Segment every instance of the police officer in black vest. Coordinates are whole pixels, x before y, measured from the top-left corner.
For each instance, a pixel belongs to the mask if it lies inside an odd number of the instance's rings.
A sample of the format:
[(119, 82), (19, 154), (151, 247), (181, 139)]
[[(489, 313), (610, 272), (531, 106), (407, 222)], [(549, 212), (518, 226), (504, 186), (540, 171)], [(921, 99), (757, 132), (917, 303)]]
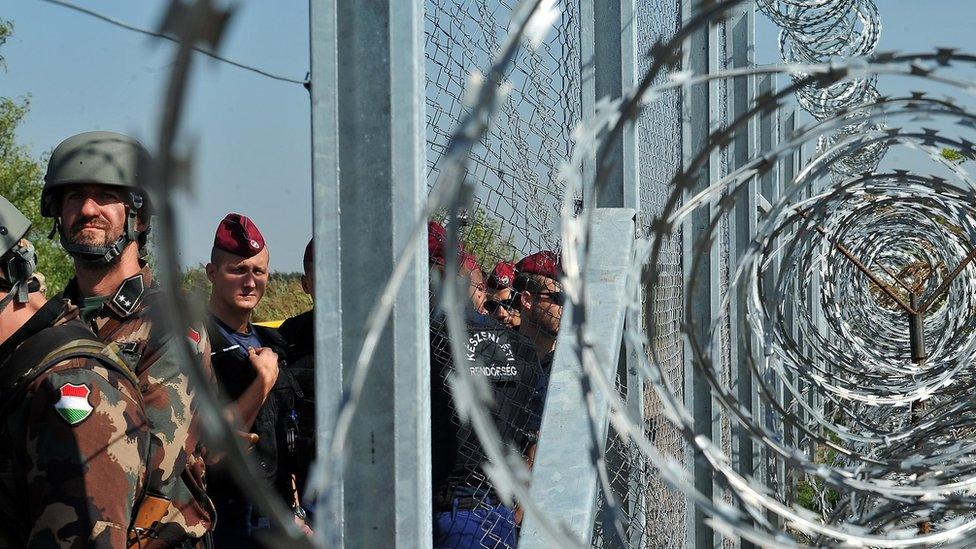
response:
[[(210, 263), (206, 267), (207, 276), (213, 285), (210, 303), (211, 323), (208, 329), (211, 345), (212, 365), (219, 384), (230, 400), (236, 402), (238, 420), (245, 431), (257, 436), (252, 453), (260, 468), (287, 505), (294, 509), (297, 521), (308, 534), (305, 511), (299, 503), (296, 481), (298, 426), (296, 404), (302, 394), (285, 362), (287, 344), (274, 330), (251, 324), (251, 314), (262, 298), (268, 281), (269, 255), (261, 233), (249, 218), (233, 212), (222, 220), (217, 230)], [(228, 472), (217, 465), (210, 476), (208, 492), (214, 502), (219, 520), (214, 532), (217, 546), (237, 547), (255, 545), (257, 532), (270, 527), (270, 521), (245, 499)]]
[[(296, 454), (298, 458), (297, 483), (299, 494), (304, 494), (310, 466), (315, 457), (315, 403), (314, 308), (285, 320), (277, 331), (287, 343), (287, 362), (291, 371), (301, 390), (301, 395), (297, 404), (299, 436)], [(301, 278), (301, 286), (304, 292), (314, 299), (314, 240), (310, 240), (305, 248), (303, 260), (303, 274)]]
[[(480, 311), (485, 295), (484, 278), (473, 257), (462, 252), (459, 259), (462, 284), (468, 284), (471, 301), (467, 306), (463, 357), (454, 357), (451, 352), (444, 313), (436, 307), (436, 295), (430, 299), (435, 306), (431, 314), (431, 347), (432, 465), (434, 512), (434, 548), (515, 547), (520, 519), (517, 509), (503, 504), (484, 470), (487, 455), (471, 425), (460, 419), (450, 388), (461, 367), (472, 377), (483, 378), (491, 386), (493, 405), (489, 411), (504, 445), (520, 454), (530, 463), (541, 421), (543, 398), (547, 377), (536, 358), (530, 341)], [(439, 226), (432, 224), (429, 228), (428, 248), (432, 281), (444, 276), (443, 233)]]

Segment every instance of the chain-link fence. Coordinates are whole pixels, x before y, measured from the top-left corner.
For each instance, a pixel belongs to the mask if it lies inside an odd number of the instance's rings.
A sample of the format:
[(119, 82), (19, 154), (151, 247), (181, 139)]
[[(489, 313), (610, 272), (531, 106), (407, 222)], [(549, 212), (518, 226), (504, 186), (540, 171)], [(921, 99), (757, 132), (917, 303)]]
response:
[[(539, 249), (558, 249), (559, 207), (562, 191), (556, 177), (559, 166), (571, 153), (571, 131), (581, 117), (580, 84), (580, 7), (577, 1), (561, 2), (561, 18), (554, 32), (540, 49), (523, 51), (510, 76), (511, 91), (489, 136), (472, 154), (468, 177), (474, 188), (474, 206), (463, 219), (462, 241), (487, 271), (499, 260), (513, 260)], [(429, 183), (436, 179), (439, 160), (450, 135), (465, 112), (464, 95), (474, 68), (487, 66), (505, 33), (511, 5), (507, 2), (431, 0), (426, 5), (427, 98)], [(639, 547), (677, 546), (686, 543), (686, 497), (666, 487), (660, 475), (637, 449), (621, 441), (612, 430), (607, 441), (607, 464), (612, 486), (620, 493), (626, 526), (625, 539), (604, 535), (601, 517), (594, 526), (594, 546), (624, 545)], [(638, 232), (649, 235), (653, 219), (661, 213), (682, 162), (681, 91), (673, 89), (646, 106), (637, 122), (639, 195)], [(680, 233), (669, 236), (660, 265), (665, 283), (647, 289), (645, 299), (655, 300), (654, 315), (644, 321), (654, 323), (656, 336), (652, 342), (677, 395), (683, 392), (684, 362), (680, 330), (682, 299), (682, 237)], [(650, 50), (655, 41), (668, 42), (681, 26), (681, 3), (674, 0), (643, 0), (634, 7), (636, 74), (641, 75), (651, 66)], [(646, 433), (659, 449), (679, 462), (685, 462), (685, 442), (678, 430), (667, 419), (654, 391), (641, 386)], [(617, 379), (622, 396), (627, 396), (626, 379)], [(661, 73), (655, 83), (665, 82), (670, 73)]]
[[(580, 79), (579, 2), (562, 2), (560, 20), (541, 48), (522, 50), (507, 78), (510, 89), (486, 139), (476, 147), (470, 158), (468, 179), (474, 188), (474, 207), (467, 213), (463, 238), (468, 249), (473, 251), (482, 267), (490, 269), (495, 261), (516, 259), (537, 250), (559, 247), (559, 211), (562, 189), (557, 177), (561, 162), (568, 158), (571, 148), (571, 131), (581, 118)], [(429, 0), (426, 5), (427, 141), (428, 183), (433, 184), (439, 172), (439, 161), (450, 138), (465, 113), (465, 91), (471, 86), (472, 72), (488, 66), (506, 35), (514, 1)]]

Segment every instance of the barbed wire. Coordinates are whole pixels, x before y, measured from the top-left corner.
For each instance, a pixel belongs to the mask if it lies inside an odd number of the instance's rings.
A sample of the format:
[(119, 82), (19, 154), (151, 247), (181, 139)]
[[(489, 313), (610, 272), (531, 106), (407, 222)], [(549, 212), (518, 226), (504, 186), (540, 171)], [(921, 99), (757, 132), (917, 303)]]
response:
[[(722, 19), (741, 0), (707, 3), (672, 36), (653, 45), (653, 59), (636, 88), (598, 105), (595, 116), (582, 122), (569, 160), (561, 171), (560, 240), (567, 304), (574, 312), (579, 360), (586, 389), (610, 402), (613, 432), (643, 455), (660, 479), (707, 514), (709, 526), (728, 537), (739, 537), (764, 546), (791, 547), (842, 543), (875, 547), (964, 546), (976, 528), (976, 501), (973, 497), (976, 405), (969, 397), (976, 381), (969, 368), (976, 351), (972, 296), (976, 269), (966, 265), (952, 282), (948, 273), (972, 250), (976, 232), (976, 185), (963, 165), (945, 159), (943, 147), (976, 155), (973, 140), (920, 126), (932, 120), (962, 132), (976, 128), (976, 116), (950, 102), (920, 94), (899, 98), (867, 96), (869, 102), (843, 106), (822, 115), (696, 192), (693, 185), (706, 162), (758, 118), (774, 114), (784, 100), (810, 84), (846, 86), (849, 78), (903, 77), (969, 94), (976, 88), (968, 79), (954, 76), (954, 69), (976, 67), (976, 56), (945, 50), (828, 63), (800, 62), (699, 74), (674, 72), (664, 83), (658, 76), (673, 67), (689, 35)], [(670, 193), (626, 272), (629, 295), (625, 344), (661, 405), (661, 412), (706, 463), (715, 484), (735, 497), (731, 502), (699, 492), (685, 465), (657, 447), (648, 433), (643, 412), (630, 409), (604, 370), (618, 358), (599, 356), (587, 342), (586, 295), (594, 281), (586, 279), (590, 250), (592, 197), (577, 216), (577, 200), (584, 186), (581, 165), (594, 155), (601, 161), (593, 188), (608, 184), (606, 152), (645, 108), (674, 91), (766, 74), (791, 75), (791, 84), (755, 99), (744, 113), (718, 126), (672, 179)], [(686, 308), (680, 334), (690, 353), (685, 363), (704, 379), (730, 428), (745, 433), (771, 461), (816, 482), (825, 503), (827, 490), (837, 497), (818, 514), (797, 506), (777, 488), (796, 490), (775, 474), (743, 475), (720, 444), (695, 430), (695, 416), (686, 407), (655, 341), (660, 326), (640, 322), (659, 308), (657, 301), (641, 299), (645, 280), (653, 287), (673, 275), (665, 269), (670, 240), (694, 214), (707, 213), (708, 226), (691, 236), (690, 273), (720, 245), (723, 219), (740, 206), (739, 194), (806, 144), (849, 126), (852, 113), (864, 124), (858, 133), (840, 133), (774, 197), (743, 257), (729, 266), (720, 312), (701, 327), (691, 309), (707, 281), (689, 277), (681, 284)], [(457, 213), (472, 194), (464, 177), (471, 152), (486, 136), (506, 94), (505, 76), (528, 34), (550, 6), (542, 0), (527, 0), (514, 7), (511, 29), (486, 75), (473, 79), (468, 114), (453, 134), (439, 165), (439, 178), (371, 317), (318, 492), (330, 497), (341, 471), (349, 423), (396, 294), (429, 218), (437, 211), (448, 211), (446, 250), (459, 243)], [(490, 416), (490, 388), (460, 367), (451, 389), (460, 415), (470, 421), (489, 459), (485, 471), (505, 503), (517, 502), (559, 546), (583, 546), (527, 492), (529, 473), (521, 457), (506, 447)], [(253, 467), (220, 417), (218, 401), (204, 395), (199, 408), (250, 497), (293, 539), (299, 539), (282, 506), (248, 476)], [(732, 295), (746, 311), (745, 356), (762, 410), (743, 402), (715, 359), (722, 338), (710, 337), (729, 322)], [(199, 28), (184, 32), (163, 116), (157, 186), (163, 194), (173, 191), (168, 176), (179, 163), (172, 154), (186, 79), (189, 47), (207, 33)], [(954, 178), (895, 171), (837, 180), (835, 168), (871, 146), (919, 151)], [(924, 361), (912, 361), (907, 318), (880, 287), (917, 288), (928, 354)], [(464, 292), (455, 277), (444, 277), (442, 297), (452, 355), (464, 355)], [(178, 273), (173, 209), (165, 200), (161, 216), (163, 283), (176, 296)], [(602, 487), (613, 536), (626, 537), (600, 440), (594, 440), (593, 466)], [(195, 316), (181, 300), (168, 300), (172, 328), (176, 334)], [(884, 274), (881, 286), (873, 282), (839, 248)], [(446, 254), (446, 272), (457, 272), (458, 257)], [(833, 16), (854, 4), (837, 3), (827, 11)], [(208, 2), (197, 1), (198, 15), (207, 15)], [(180, 354), (192, 364), (190, 349), (182, 342)], [(206, 386), (206, 380), (194, 373), (193, 382)]]

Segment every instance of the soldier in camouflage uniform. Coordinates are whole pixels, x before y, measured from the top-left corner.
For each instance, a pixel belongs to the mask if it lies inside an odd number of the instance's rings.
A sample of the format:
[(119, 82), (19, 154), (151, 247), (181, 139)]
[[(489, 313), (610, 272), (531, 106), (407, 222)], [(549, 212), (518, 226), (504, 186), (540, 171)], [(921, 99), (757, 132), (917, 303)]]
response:
[(125, 547), (145, 479), (145, 463), (149, 450), (149, 431), (136, 378), (113, 349), (97, 341), (94, 334), (78, 319), (78, 309), (63, 300), (46, 301), (33, 274), (36, 260), (31, 244), (24, 238), (31, 224), (4, 197), (0, 197), (0, 432), (3, 442), (0, 452), (0, 547), (70, 546)]
[[(163, 327), (156, 301), (166, 298), (154, 287), (149, 270), (142, 257), (148, 234), (151, 202), (142, 181), (149, 164), (149, 155), (139, 143), (125, 135), (109, 132), (86, 132), (66, 139), (54, 150), (49, 161), (41, 201), (41, 214), (55, 219), (62, 246), (74, 259), (76, 274), (62, 294), (80, 309), (81, 317), (103, 341), (117, 343), (122, 357), (137, 375), (151, 431), (151, 454), (144, 497), (158, 505), (158, 516), (153, 519), (143, 546), (195, 546), (208, 542), (215, 512), (205, 492), (204, 466), (193, 404), (194, 391), (179, 361), (174, 336)], [(209, 350), (206, 337), (192, 328), (187, 331), (200, 355), (200, 364), (209, 372)]]

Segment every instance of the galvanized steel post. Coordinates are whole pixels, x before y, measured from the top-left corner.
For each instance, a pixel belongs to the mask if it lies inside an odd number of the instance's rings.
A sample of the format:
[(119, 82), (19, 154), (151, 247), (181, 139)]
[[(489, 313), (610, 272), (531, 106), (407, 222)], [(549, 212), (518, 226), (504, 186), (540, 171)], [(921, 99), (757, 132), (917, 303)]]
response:
[[(591, 118), (595, 113), (596, 103), (605, 98), (616, 99), (635, 85), (636, 57), (634, 34), (634, 0), (622, 0), (611, 2), (596, 0), (581, 0), (580, 52), (581, 56), (581, 96), (584, 119)], [(610, 162), (614, 167), (604, 182), (599, 196), (594, 197), (598, 207), (624, 207), (639, 210), (639, 188), (637, 165), (638, 150), (635, 124), (629, 124), (624, 129), (620, 140), (610, 145)], [(592, 161), (584, 165), (584, 181), (588, 183), (594, 181), (595, 167)]]
[[(616, 99), (635, 86), (637, 75), (634, 0), (611, 2), (592, 0), (581, 0), (581, 97), (584, 118), (592, 118), (596, 113), (596, 103), (604, 99)], [(593, 203), (599, 208), (630, 208), (640, 212), (640, 188), (638, 162), (637, 124), (631, 123), (624, 127), (619, 140), (607, 144), (609, 153), (608, 162), (611, 168), (602, 181), (602, 186)], [(620, 471), (613, 484), (616, 499), (628, 509), (644, 508), (639, 499), (643, 484), (643, 470), (639, 467), (629, 467), (625, 449), (619, 446), (608, 451), (607, 465), (611, 470)], [(626, 350), (622, 348), (617, 376), (626, 389), (628, 405), (638, 417), (643, 414), (643, 382), (637, 373), (636, 358), (627, 356)], [(590, 159), (584, 166), (584, 180), (589, 186), (596, 174), (595, 159)], [(631, 514), (632, 520), (640, 522), (631, 531), (639, 537), (644, 530), (642, 516)]]
[[(712, 205), (703, 205), (693, 213), (682, 229), (682, 258), (683, 280), (696, 282), (697, 288), (690, 301), (686, 301), (686, 310), (693, 318), (685, 318), (686, 324), (695, 326), (695, 332), (689, 335), (702, 347), (709, 347), (714, 336), (710, 331), (712, 320), (717, 317), (721, 306), (719, 271), (720, 261), (718, 246), (711, 246), (707, 257), (693, 269), (694, 245), (698, 238), (708, 233)], [(714, 83), (690, 87), (683, 96), (682, 145), (683, 162), (686, 167), (696, 153), (706, 148), (713, 121), (716, 117), (717, 94)], [(704, 376), (695, 375), (692, 346), (685, 340), (684, 348), (685, 364), (684, 390), (686, 407), (692, 412), (696, 434), (716, 440), (718, 420), (713, 415), (710, 386)], [(692, 71), (697, 75), (710, 74), (716, 62), (716, 33), (714, 23), (693, 32), (684, 43), (682, 69)], [(694, 510), (687, 514), (689, 546), (698, 548), (713, 547), (715, 543), (714, 533), (705, 523), (705, 513), (688, 499), (688, 506)], [(688, 456), (688, 464), (693, 473), (695, 488), (707, 498), (713, 497), (714, 489), (711, 471), (699, 452), (692, 450)], [(695, 179), (691, 193), (701, 191), (716, 179), (718, 166), (716, 154), (712, 154), (709, 160), (698, 173), (688, 174)], [(682, 20), (687, 21), (694, 16), (700, 4), (694, 0), (682, 0)], [(712, 353), (710, 359), (713, 364), (720, 364), (720, 351), (717, 345), (711, 345)]]
[[(343, 387), (342, 351), (341, 252), (338, 175), (339, 171), (337, 100), (336, 13), (334, 0), (309, 0), (310, 41), (310, 73), (312, 168), (312, 197), (316, 304), (315, 323), (315, 348), (329, 352), (316, 352), (315, 359), (316, 407), (316, 446), (321, 457), (332, 444)], [(343, 523), (342, 477), (333, 479), (328, 507), (320, 496), (315, 517), (315, 530), (329, 540), (341, 540)], [(319, 458), (313, 476), (322, 478), (325, 463)]]
[[(423, 0), (313, 0), (311, 6), (313, 123), (316, 195), (326, 199), (315, 204), (316, 233), (327, 237), (317, 242), (318, 290), (334, 284), (340, 286), (329, 298), (341, 297), (339, 314), (319, 316), (317, 331), (332, 336), (332, 340), (320, 336), (317, 357), (321, 407), (335, 406), (336, 385), (321, 386), (336, 379), (337, 360), (340, 356), (344, 378), (349, 380), (365, 335), (366, 320), (422, 212), (425, 194)], [(352, 547), (429, 546), (432, 538), (431, 525), (428, 314), (427, 273), (422, 242), (417, 242), (410, 271), (397, 295), (391, 318), (377, 348), (347, 443), (342, 517), (344, 545)], [(320, 426), (333, 425), (332, 409), (319, 412)], [(341, 345), (335, 345), (335, 333), (341, 327)], [(322, 301), (319, 310), (333, 305)]]
[[(736, 382), (736, 395), (740, 402), (754, 417), (758, 417), (758, 410), (749, 361), (758, 359), (759, 342), (748, 329), (746, 303), (740, 301), (738, 292), (733, 292), (730, 301), (731, 314), (730, 333), (732, 361)], [(730, 266), (732, 272), (739, 265), (755, 235), (757, 226), (757, 200), (758, 184), (754, 179), (738, 190), (732, 215)], [(736, 8), (729, 21), (731, 61), (734, 68), (746, 68), (754, 65), (754, 41), (755, 7), (754, 2), (746, 2)], [(755, 454), (753, 437), (743, 429), (737, 434), (733, 429), (732, 452), (733, 465), (740, 474), (751, 476), (755, 473)], [(756, 152), (756, 127), (754, 118), (750, 118), (746, 126), (737, 131), (732, 140), (732, 154), (733, 170), (744, 166)], [(732, 120), (736, 119), (743, 115), (752, 107), (755, 96), (755, 76), (737, 77), (732, 82)], [(749, 541), (741, 541), (743, 549), (754, 547)]]

